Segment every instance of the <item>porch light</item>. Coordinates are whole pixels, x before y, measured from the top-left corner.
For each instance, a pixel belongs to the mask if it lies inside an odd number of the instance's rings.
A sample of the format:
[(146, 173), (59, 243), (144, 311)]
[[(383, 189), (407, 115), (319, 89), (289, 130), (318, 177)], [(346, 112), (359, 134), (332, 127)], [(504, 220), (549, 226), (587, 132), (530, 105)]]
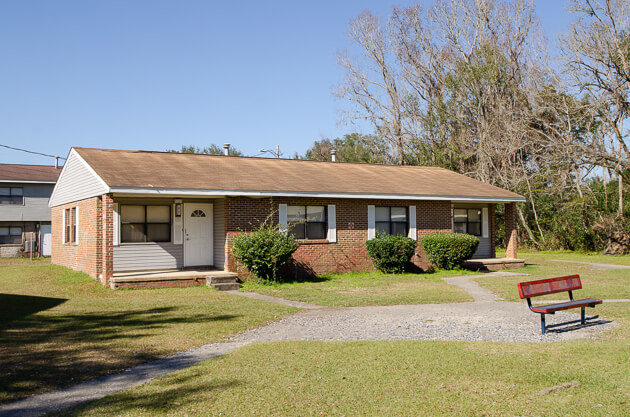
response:
[(175, 217), (181, 217), (181, 210), (182, 204), (180, 203), (176, 203), (175, 206)]

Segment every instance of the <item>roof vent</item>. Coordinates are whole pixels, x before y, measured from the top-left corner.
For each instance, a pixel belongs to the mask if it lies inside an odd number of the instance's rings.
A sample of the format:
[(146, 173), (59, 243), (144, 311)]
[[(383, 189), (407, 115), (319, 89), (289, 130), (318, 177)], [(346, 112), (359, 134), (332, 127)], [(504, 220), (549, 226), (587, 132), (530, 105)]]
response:
[(223, 146), (224, 150), (224, 154), (225, 156), (229, 156), (230, 147), (230, 143), (224, 143)]
[(336, 155), (337, 151), (336, 149), (332, 149), (330, 150), (332, 162), (336, 162)]

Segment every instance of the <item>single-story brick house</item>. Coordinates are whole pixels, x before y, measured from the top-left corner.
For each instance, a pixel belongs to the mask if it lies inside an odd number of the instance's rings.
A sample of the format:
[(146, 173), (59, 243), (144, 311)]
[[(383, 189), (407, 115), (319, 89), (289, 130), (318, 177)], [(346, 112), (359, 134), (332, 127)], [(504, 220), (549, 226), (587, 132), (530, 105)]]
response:
[[(476, 258), (494, 258), (494, 203), (505, 203), (506, 230), (509, 237), (507, 258), (516, 258), (515, 203), (525, 201), (522, 196), (445, 169), (431, 167), (382, 165), (139, 151), (81, 148), (72, 148), (49, 202), (52, 212), (52, 262), (82, 271), (108, 285), (115, 275), (135, 271), (166, 270), (213, 267), (220, 270), (239, 272), (237, 262), (229, 250), (236, 234), (250, 230), (271, 214), (280, 225), (294, 225), (291, 230), (302, 243), (294, 256), (296, 273), (323, 273), (373, 269), (365, 248), (365, 241), (375, 236), (377, 231), (402, 234), (417, 240), (428, 233), (456, 231), (478, 235), (480, 243)], [(420, 245), (412, 261), (422, 269), (430, 266)]]

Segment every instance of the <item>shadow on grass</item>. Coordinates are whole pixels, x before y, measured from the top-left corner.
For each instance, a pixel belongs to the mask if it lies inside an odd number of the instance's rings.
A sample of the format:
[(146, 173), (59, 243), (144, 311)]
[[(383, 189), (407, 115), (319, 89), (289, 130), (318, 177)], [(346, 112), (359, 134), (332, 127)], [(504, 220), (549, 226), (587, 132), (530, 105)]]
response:
[(67, 301), (67, 299), (35, 296), (14, 294), (4, 294), (0, 293), (0, 330), (6, 327), (11, 321), (21, 319), (41, 311), (47, 310), (57, 306)]
[(599, 315), (590, 317), (586, 317), (585, 324), (581, 324), (581, 320), (575, 320), (554, 324), (549, 324), (546, 326), (547, 332), (552, 333), (565, 333), (585, 328), (603, 325), (611, 323), (612, 321), (599, 318)]
[[(170, 413), (176, 413), (181, 407), (181, 412), (187, 412), (193, 415), (214, 415), (213, 410), (207, 409), (207, 405), (212, 403), (212, 397), (218, 397), (223, 392), (243, 384), (241, 380), (214, 380), (210, 381), (206, 378), (200, 377), (194, 372), (187, 372), (174, 376), (170, 376), (153, 382), (151, 386), (144, 389), (140, 392), (135, 391), (123, 391), (96, 402), (92, 402), (59, 412), (51, 415), (58, 416), (75, 416), (81, 414), (98, 415), (100, 407), (108, 415), (116, 415), (131, 414), (135, 411), (142, 414), (157, 415), (162, 415)], [(187, 409), (188, 405), (194, 407), (195, 403), (204, 403), (204, 411)]]
[[(239, 315), (218, 315), (210, 316), (203, 314), (178, 313), (176, 307), (163, 307), (140, 310), (58, 315), (36, 314), (5, 324), (0, 331), (0, 403), (17, 399), (38, 392), (69, 385), (100, 376), (121, 371), (137, 364), (156, 359), (172, 352), (172, 348), (148, 341), (144, 345), (133, 340), (140, 338), (164, 334), (171, 325), (179, 323), (202, 323), (210, 321), (224, 321), (236, 319)], [(173, 339), (177, 339), (177, 334), (172, 334)]]

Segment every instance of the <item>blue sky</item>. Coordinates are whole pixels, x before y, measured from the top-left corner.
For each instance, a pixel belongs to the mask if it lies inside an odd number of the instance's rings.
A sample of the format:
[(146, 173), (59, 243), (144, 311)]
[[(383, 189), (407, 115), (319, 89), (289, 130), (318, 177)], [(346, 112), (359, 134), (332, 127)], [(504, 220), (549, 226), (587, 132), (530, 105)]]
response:
[[(323, 136), (332, 138), (361, 129), (339, 123), (339, 111), (345, 104), (332, 96), (333, 87), (341, 80), (342, 73), (336, 62), (336, 53), (350, 45), (346, 34), (348, 21), (366, 9), (386, 18), (393, 6), (405, 6), (415, 1), (290, 1), (244, 2), (131, 0), (85, 1), (53, 1), (1, 0), (0, 9), (0, 143), (65, 157), (71, 146), (160, 150), (189, 145), (204, 146), (229, 142), (248, 155), (256, 155), (261, 148), (271, 149), (278, 143), (284, 156), (302, 153)], [(570, 16), (563, 10), (567, 2), (537, 0), (537, 12), (550, 40), (569, 22)], [(53, 159), (0, 148), (0, 163), (53, 164)]]

